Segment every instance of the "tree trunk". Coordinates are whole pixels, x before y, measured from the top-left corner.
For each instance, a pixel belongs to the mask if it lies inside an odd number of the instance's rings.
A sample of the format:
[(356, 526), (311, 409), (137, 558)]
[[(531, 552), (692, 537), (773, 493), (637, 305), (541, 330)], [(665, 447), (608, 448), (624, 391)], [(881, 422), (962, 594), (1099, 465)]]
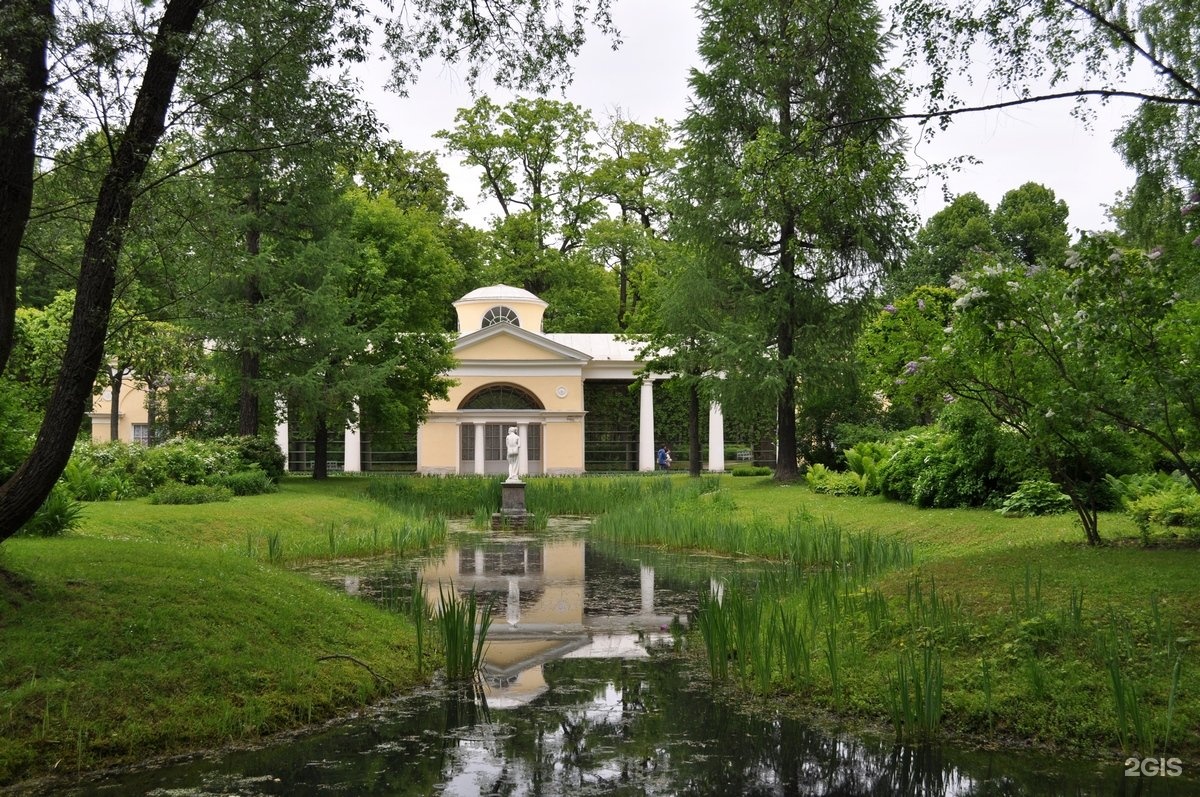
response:
[(1088, 546), (1097, 546), (1103, 543), (1098, 531), (1098, 513), (1094, 500), (1087, 497), (1095, 493), (1095, 483), (1087, 483), (1088, 490), (1081, 490), (1079, 481), (1072, 477), (1068, 471), (1052, 462), (1048, 468), (1054, 480), (1068, 497), (1081, 523)]
[(146, 404), (147, 410), (147, 445), (153, 447), (158, 442), (157, 421), (158, 408), (157, 393), (157, 387), (152, 383), (147, 383), (147, 390)]
[(112, 371), (110, 379), (112, 395), (110, 406), (110, 441), (115, 442), (119, 440), (120, 395), (123, 381), (123, 370), (119, 367)]
[(328, 426), (325, 414), (321, 413), (317, 418), (314, 424), (314, 458), (312, 475), (313, 479), (328, 479)]
[(618, 257), (619, 302), (618, 307), (618, 327), (622, 332), (627, 328), (629, 268), (629, 262), (628, 251), (623, 248)]
[(1072, 488), (1067, 486), (1066, 491), (1084, 530), (1086, 541), (1089, 546), (1097, 546), (1103, 543), (1098, 531), (1098, 511)]
[[(242, 349), (240, 359), (239, 426), (238, 432), (239, 436), (255, 436), (259, 433), (260, 409), (258, 380), (261, 373), (261, 358), (257, 351)], [(261, 250), (261, 232), (257, 226), (262, 209), (261, 189), (256, 185), (250, 191), (246, 199), (247, 212), (253, 220), (245, 235), (246, 251), (252, 264), (256, 262)], [(252, 272), (243, 287), (243, 298), (252, 309), (263, 302), (263, 295), (257, 278)]]
[[(778, 445), (774, 479), (779, 482), (793, 482), (799, 477), (797, 457), (796, 390), (796, 376), (793, 363), (796, 329), (796, 255), (794, 249), (797, 235), (795, 210), (788, 209), (783, 211), (779, 229), (777, 280), (775, 290), (782, 293), (778, 318), (776, 340), (777, 354), (782, 380), (782, 387), (777, 409)], [(777, 87), (778, 125), (780, 137), (785, 142), (792, 142), (793, 125), (790, 84), (785, 80)]]
[(142, 82), (129, 122), (100, 188), (92, 224), (84, 247), (72, 321), (58, 379), (30, 454), (0, 489), (0, 542), (11, 536), (33, 515), (46, 498), (67, 463), (100, 367), (114, 293), (117, 263), (136, 190), (164, 130), (164, 119), (174, 90), (186, 44), (201, 10), (212, 0), (168, 0), (150, 52)]
[(260, 375), (261, 365), (260, 358), (257, 353), (243, 350), (240, 357), (240, 363), (239, 422), (238, 435), (243, 436), (257, 436), (260, 419), (259, 414), (259, 399), (257, 391), (256, 382)]
[(15, 327), (17, 266), (21, 243), (31, 210), (37, 129), (47, 87), (48, 73), (46, 62), (47, 42), (52, 30), (54, 18), (51, 0), (17, 0), (8, 11), (6, 28), (0, 32), (0, 62), (7, 73), (0, 89), (0, 375), (4, 372), (14, 344)]
[(689, 476), (697, 478), (701, 475), (700, 414), (700, 408), (699, 387), (697, 383), (693, 382), (688, 387), (688, 417), (689, 461)]
[(796, 388), (796, 378), (792, 371), (795, 340), (796, 287), (795, 282), (795, 255), (791, 248), (795, 237), (794, 219), (789, 214), (781, 228), (780, 245), (781, 249), (776, 290), (783, 292), (776, 337), (777, 356), (782, 377), (782, 385), (777, 408), (778, 443), (775, 476), (775, 480), (781, 482), (795, 481), (799, 476), (797, 457)]

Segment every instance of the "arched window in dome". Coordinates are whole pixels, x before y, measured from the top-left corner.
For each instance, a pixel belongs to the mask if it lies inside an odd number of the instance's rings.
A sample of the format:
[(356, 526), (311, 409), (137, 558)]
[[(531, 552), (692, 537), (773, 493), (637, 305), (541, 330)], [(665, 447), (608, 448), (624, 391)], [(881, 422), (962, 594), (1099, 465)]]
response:
[(485, 328), (498, 323), (508, 323), (518, 327), (520, 326), (519, 319), (515, 311), (508, 307), (501, 305), (490, 308), (484, 315), (482, 319), (482, 327)]
[(515, 385), (503, 384), (496, 384), (483, 387), (470, 394), (459, 406), (459, 410), (540, 410), (544, 408), (540, 401), (531, 393)]

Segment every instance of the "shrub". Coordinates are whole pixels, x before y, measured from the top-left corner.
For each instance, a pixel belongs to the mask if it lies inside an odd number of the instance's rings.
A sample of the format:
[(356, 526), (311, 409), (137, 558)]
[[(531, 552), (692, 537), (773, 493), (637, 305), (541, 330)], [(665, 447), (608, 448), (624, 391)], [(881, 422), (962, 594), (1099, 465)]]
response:
[(230, 474), (217, 477), (211, 480), (209, 484), (228, 488), (236, 496), (248, 496), (274, 492), (278, 489), (277, 483), (265, 474), (257, 464), (252, 467)]
[(21, 528), (16, 534), (23, 536), (52, 537), (61, 535), (75, 528), (79, 523), (83, 508), (71, 495), (65, 486), (60, 483), (55, 485), (51, 492), (38, 510)]
[(120, 500), (131, 497), (135, 493), (130, 476), (117, 468), (100, 469), (90, 458), (73, 455), (63, 472), (62, 481), (68, 491), (78, 501), (89, 501)]
[(839, 472), (830, 469), (820, 463), (816, 463), (811, 466), (805, 476), (806, 483), (816, 492), (842, 496), (847, 495), (866, 495), (866, 478), (853, 472)]
[(880, 488), (884, 495), (923, 507), (995, 506), (1007, 495), (1017, 489), (1021, 481), (1044, 477), (1018, 436), (1001, 428), (977, 408), (960, 402), (947, 406), (936, 425), (918, 428), (895, 437), (891, 442), (896, 451), (880, 469)]
[(226, 444), (236, 451), (243, 465), (243, 469), (256, 466), (274, 483), (278, 483), (285, 472), (286, 458), (273, 438), (261, 436), (244, 436), (231, 438), (220, 438), (218, 442)]
[(162, 485), (149, 496), (149, 503), (153, 504), (176, 505), (186, 505), (228, 501), (233, 497), (232, 491), (227, 487), (218, 485), (198, 484), (194, 485), (171, 482)]
[(1072, 507), (1070, 500), (1053, 482), (1042, 480), (1029, 480), (1021, 482), (1019, 488), (1007, 497), (997, 512), (1006, 517), (1018, 517), (1057, 514), (1071, 511)]
[(731, 475), (735, 477), (744, 477), (769, 476), (773, 474), (773, 470), (769, 467), (763, 466), (753, 466), (746, 465), (742, 466), (736, 466), (731, 469)]
[(1151, 536), (1152, 526), (1184, 529), (1189, 536), (1200, 536), (1200, 495), (1185, 478), (1177, 474), (1156, 473), (1126, 476), (1119, 479), (1107, 477), (1108, 486), (1119, 496), (1124, 507), (1138, 527), (1144, 541), (1148, 541)]
[(862, 487), (862, 494), (876, 494), (880, 492), (880, 468), (891, 458), (892, 452), (891, 447), (881, 442), (863, 442), (844, 451), (845, 459), (851, 471), (858, 476)]
[(1127, 508), (1131, 502), (1146, 496), (1165, 491), (1169, 491), (1188, 484), (1185, 478), (1178, 474), (1172, 474), (1161, 472), (1139, 473), (1126, 475), (1119, 478), (1110, 475), (1106, 477), (1106, 482), (1111, 491), (1116, 495), (1121, 505)]
[(242, 469), (240, 455), (225, 442), (217, 440), (209, 441), (175, 438), (146, 450), (136, 468), (135, 483), (146, 490), (152, 490), (168, 482), (177, 482), (197, 486), (215, 476), (223, 476)]

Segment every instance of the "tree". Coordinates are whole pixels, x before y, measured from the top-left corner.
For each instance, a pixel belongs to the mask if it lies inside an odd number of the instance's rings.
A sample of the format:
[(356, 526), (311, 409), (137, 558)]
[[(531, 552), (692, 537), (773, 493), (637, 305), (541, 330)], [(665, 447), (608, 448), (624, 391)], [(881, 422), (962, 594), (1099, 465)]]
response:
[(1064, 261), (1069, 240), (1066, 226), (1069, 210), (1065, 202), (1056, 198), (1053, 191), (1037, 183), (1030, 182), (1005, 193), (992, 216), (992, 226), (1000, 243), (1012, 251), (1018, 259), (1029, 265), (1058, 265)]
[[(903, 0), (895, 7), (909, 62), (922, 61), (930, 79), (918, 90), (929, 102), (924, 110), (898, 117), (940, 121), (925, 128), (931, 136), (958, 114), (1061, 99), (1075, 100), (1074, 113), (1088, 119), (1087, 99), (1132, 98), (1140, 103), (1117, 138), (1116, 147), (1137, 176), (1135, 188), (1121, 200), (1123, 221), (1135, 244), (1148, 248), (1159, 243), (1150, 231), (1162, 222), (1164, 208), (1180, 206), (1193, 193), (1200, 195), (1200, 147), (1196, 131), (1200, 126), (1200, 63), (1195, 42), (1200, 41), (1200, 15), (1189, 0), (1047, 0), (1035, 3), (1014, 3), (1007, 0)], [(981, 106), (963, 102), (953, 88), (964, 78), (969, 85), (977, 75), (1009, 97)], [(992, 55), (985, 69), (975, 63), (985, 51)]]
[(993, 227), (992, 212), (988, 204), (974, 193), (967, 193), (956, 197), (944, 208), (933, 215), (915, 235), (912, 247), (903, 267), (890, 272), (885, 279), (885, 293), (889, 298), (896, 299), (910, 293), (920, 285), (945, 287), (952, 275), (969, 269), (971, 261), (980, 253), (995, 254), (1001, 250)]
[[(163, 397), (162, 392), (184, 378), (198, 366), (202, 357), (200, 344), (186, 330), (165, 322), (147, 322), (140, 331), (135, 347), (129, 352), (129, 361), (132, 375), (146, 387), (147, 439), (149, 445), (154, 445), (164, 438), (160, 412)], [(117, 393), (114, 389), (114, 407)]]
[(366, 410), (374, 421), (397, 431), (413, 429), (424, 416), (430, 398), (444, 396), (450, 383), (443, 375), (452, 365), (452, 341), (442, 330), (442, 310), (452, 299), (461, 276), (442, 234), (438, 216), (420, 207), (401, 208), (385, 193), (373, 198), (360, 189), (349, 189), (343, 200), (346, 217), (323, 237), (296, 251), (292, 282), (282, 293), (292, 318), (276, 354), (269, 357), (270, 384), (312, 428), (315, 442), (313, 478), (326, 477), (328, 432), (359, 421), (358, 407)]
[(230, 232), (221, 237), (238, 248), (214, 247), (210, 254), (224, 273), (237, 276), (217, 282), (227, 290), (215, 298), (221, 328), (210, 331), (234, 346), (241, 373), (238, 434), (249, 436), (259, 434), (261, 405), (273, 406), (273, 397), (260, 394), (262, 360), (272, 343), (263, 339), (261, 317), (269, 311), (266, 293), (279, 276), (269, 273), (283, 261), (273, 248), (307, 236), (322, 205), (339, 192), (335, 171), (375, 139), (376, 123), (344, 71), (347, 62), (361, 60), (369, 35), (359, 22), (346, 18), (348, 8), (342, 3), (269, 3), (248, 6), (239, 13), (221, 16), (198, 44), (180, 91), (185, 98), (197, 100), (198, 111), (192, 121), (197, 133), (190, 138), (199, 158), (209, 151), (226, 153), (212, 162), (211, 187)]
[(17, 266), (20, 248), (31, 209), (39, 123), (48, 88), (47, 50), (54, 26), (53, 0), (18, 0), (0, 6), (0, 153), (0, 293), (0, 375), (4, 372), (13, 346), (17, 300)]
[[(0, 306), (0, 369), (7, 363), (15, 327), (17, 254), (28, 222), (37, 146), (52, 140), (60, 115), (48, 123), (42, 112), (52, 80), (46, 53), (53, 43), (64, 55), (53, 62), (70, 75), (54, 73), (53, 81), (70, 76), (80, 80), (80, 95), (102, 110), (105, 119), (120, 120), (110, 162), (96, 195), (95, 210), (82, 254), (72, 326), (57, 384), (30, 455), (0, 487), (0, 541), (8, 538), (36, 511), (66, 464), (84, 407), (99, 368), (111, 307), (117, 265), (133, 202), (163, 134), (177, 81), (197, 39), (201, 14), (228, 11), (234, 16), (240, 6), (230, 0), (170, 0), (132, 7), (133, 16), (115, 23), (109, 5), (80, 0), (100, 20), (85, 18), (77, 27), (69, 14), (60, 18), (67, 23), (56, 29), (57, 16), (51, 0), (19, 0), (0, 7), (0, 48), (5, 66), (0, 81), (0, 185)], [(388, 27), (389, 45), (397, 60), (394, 82), (401, 85), (424, 59), (437, 53), (470, 62), (473, 71), (490, 60), (506, 68), (498, 78), (523, 87), (566, 74), (568, 60), (582, 44), (586, 20), (594, 20), (604, 33), (612, 33), (607, 0), (577, 2), (559, 15), (562, 0), (485, 0), (481, 3), (445, 3), (440, 0), (414, 0)], [(374, 20), (368, 10), (353, 0), (328, 0), (347, 10), (347, 20)], [(241, 89), (251, 76), (245, 73), (221, 88), (226, 91)], [(101, 91), (91, 80), (97, 77), (116, 93)], [(343, 55), (359, 55), (351, 44)], [(131, 64), (140, 65), (141, 72), (130, 73)], [(133, 96), (124, 88), (137, 85)], [(109, 27), (121, 35), (107, 36)]]
[(1154, 354), (1168, 340), (1198, 350), (1190, 304), (1181, 302), (1182, 317), (1176, 316), (1176, 302), (1164, 294), (1168, 281), (1136, 273), (1136, 255), (1118, 255), (1102, 240), (1085, 239), (1076, 255), (1061, 268), (1031, 267), (1014, 259), (1000, 260), (955, 281), (960, 292), (948, 345), (933, 365), (951, 394), (977, 403), (1006, 427), (1020, 435), (1070, 499), (1090, 544), (1100, 544), (1098, 517), (1105, 473), (1123, 473), (1133, 458), (1129, 432), (1140, 434), (1160, 445), (1187, 471), (1189, 446), (1195, 445), (1196, 418), (1194, 411), (1195, 369), (1180, 360), (1178, 347)]
[[(185, 50), (181, 45), (189, 38), (206, 3), (202, 0), (167, 0), (144, 69), (141, 87), (98, 193), (96, 208), (83, 252), (72, 322), (59, 376), (30, 454), (0, 488), (0, 542), (15, 533), (42, 503), (65, 466), (98, 371), (113, 298), (117, 261), (135, 193), (164, 128), (165, 118)], [(5, 198), (1, 216), (23, 230), (28, 219), (27, 197), (33, 178), (31, 161), (28, 171), (14, 169), (10, 175), (17, 199)], [(0, 268), (6, 272), (0, 285), (8, 283), (15, 275), (19, 239), (4, 242), (9, 248), (0, 251)], [(0, 107), (10, 107), (19, 92), (46, 93), (48, 77), (44, 74), (14, 91), (7, 86)], [(15, 306), (7, 294), (0, 297), (0, 335), (8, 335)], [(37, 128), (37, 115), (28, 115), (12, 121)], [(48, 26), (36, 29), (43, 34), (39, 45), (43, 52), (51, 32)], [(11, 337), (0, 340), (0, 354), (11, 350)]]
[(591, 180), (599, 195), (617, 207), (617, 218), (599, 221), (588, 230), (585, 243), (589, 252), (617, 276), (619, 299), (617, 322), (620, 329), (626, 329), (629, 315), (636, 309), (637, 289), (631, 285), (640, 262), (644, 262), (649, 250), (648, 239), (660, 233), (667, 206), (667, 180), (677, 162), (678, 152), (671, 147), (670, 131), (660, 119), (652, 125), (643, 125), (624, 118), (617, 112), (601, 130), (598, 159)]
[(1062, 293), (1068, 304), (1056, 331), (1062, 351), (1050, 353), (1071, 389), (1080, 391), (1098, 371), (1109, 376), (1103, 389), (1090, 394), (1097, 412), (1109, 421), (1148, 440), (1172, 468), (1178, 470), (1200, 491), (1200, 462), (1197, 458), (1200, 434), (1200, 373), (1194, 365), (1200, 353), (1200, 254), (1193, 245), (1148, 252), (1114, 246), (1110, 239), (1102, 236), (1082, 239), (1065, 266), (1068, 282)]
[(882, 69), (886, 41), (878, 12), (870, 1), (832, 7), (822, 0), (734, 2), (711, 0), (698, 5), (703, 27), (699, 48), (705, 66), (690, 79), (695, 97), (684, 126), (686, 148), (680, 179), (688, 201), (681, 206), (679, 238), (706, 251), (700, 259), (736, 266), (736, 313), (724, 319), (718, 335), (727, 382), (747, 379), (759, 401), (769, 396), (776, 404), (779, 445), (776, 479), (787, 481), (797, 477), (797, 402), (799, 384), (828, 377), (826, 370), (848, 365), (849, 332), (878, 272), (897, 257), (908, 222), (903, 200), (906, 187), (900, 136), (891, 122), (851, 124), (865, 118), (884, 118), (899, 111), (897, 76)]
[(5, 375), (5, 390), (17, 395), (24, 406), (35, 408), (45, 406), (52, 394), (63, 352), (66, 345), (75, 298), (73, 290), (59, 293), (45, 308), (23, 307), (18, 309), (16, 316), (14, 346)]
[(729, 294), (721, 289), (722, 282), (716, 275), (705, 271), (705, 264), (696, 260), (702, 253), (668, 241), (657, 241), (653, 247), (655, 255), (648, 267), (642, 285), (642, 300), (631, 317), (628, 337), (639, 346), (639, 359), (645, 363), (642, 370), (646, 377), (655, 374), (672, 374), (672, 380), (686, 391), (689, 462), (689, 475), (698, 478), (701, 472), (700, 417), (701, 399), (715, 397), (720, 379), (716, 364), (718, 360), (713, 331), (717, 326), (722, 312), (733, 312)]

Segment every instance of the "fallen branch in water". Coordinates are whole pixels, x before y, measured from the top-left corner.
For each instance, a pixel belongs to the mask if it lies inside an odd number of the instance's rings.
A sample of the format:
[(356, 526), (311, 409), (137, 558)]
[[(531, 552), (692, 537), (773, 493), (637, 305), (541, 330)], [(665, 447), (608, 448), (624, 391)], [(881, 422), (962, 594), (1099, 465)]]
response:
[(378, 680), (385, 682), (391, 687), (395, 687), (394, 682), (378, 673), (366, 663), (355, 657), (345, 654), (330, 654), (317, 657), (318, 662), (336, 659), (348, 660), (360, 666), (365, 669)]

